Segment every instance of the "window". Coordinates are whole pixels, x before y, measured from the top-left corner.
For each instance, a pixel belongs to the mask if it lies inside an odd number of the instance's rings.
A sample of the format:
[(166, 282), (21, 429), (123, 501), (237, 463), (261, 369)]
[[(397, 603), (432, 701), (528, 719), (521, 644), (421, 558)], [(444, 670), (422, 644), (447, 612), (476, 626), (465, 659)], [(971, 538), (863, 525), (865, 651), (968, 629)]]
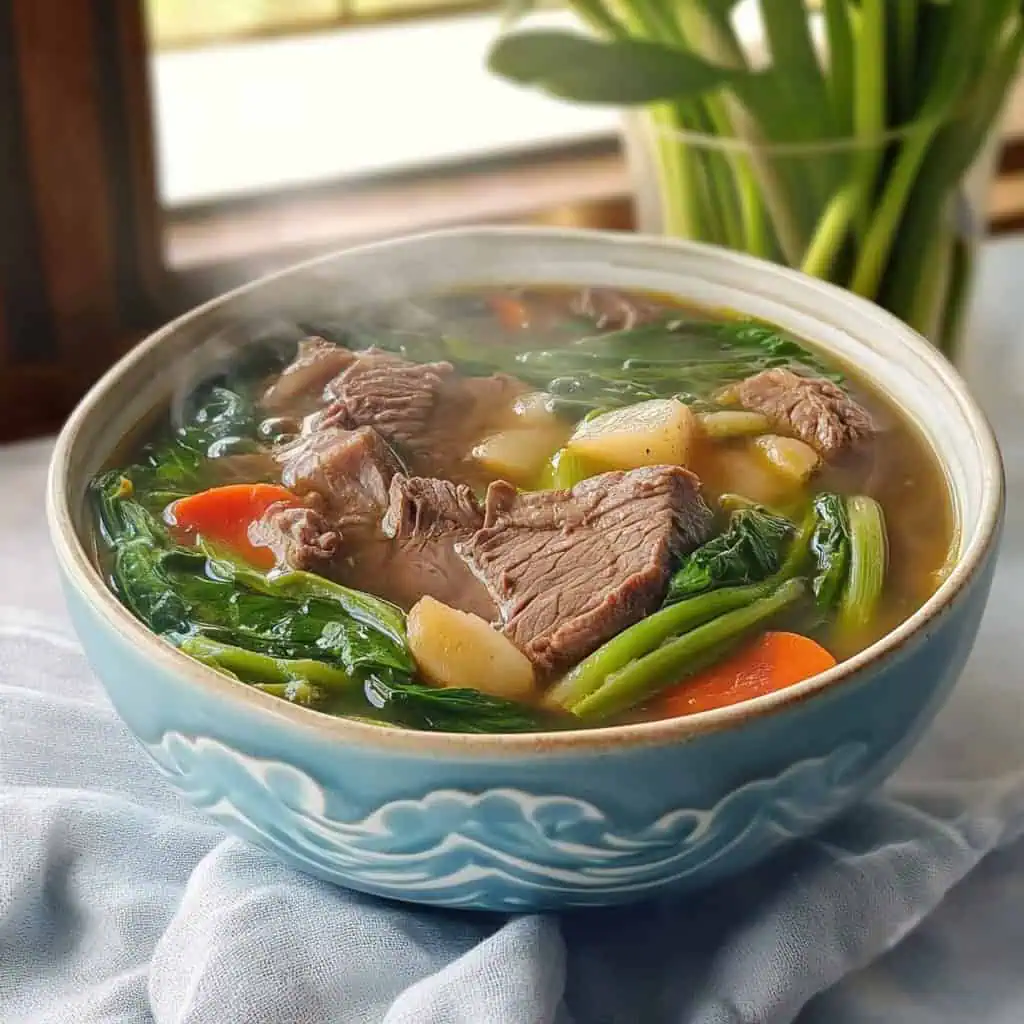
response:
[[(448, 167), (615, 139), (619, 118), (608, 109), (575, 107), (512, 86), (490, 75), (485, 68), (486, 51), (501, 27), (496, 11), (467, 12), (463, 0), (318, 0), (209, 4), (199, 0), (151, 0), (152, 71), (161, 197), (171, 209), (288, 189)], [(550, 11), (532, 16), (539, 25), (570, 22), (563, 12)], [(382, 20), (415, 11), (425, 16), (407, 20)], [(446, 5), (460, 12), (441, 17)]]
[(234, 0), (230, 3), (212, 3), (208, 0), (147, 0), (147, 14), (151, 39), (156, 49), (163, 50), (332, 28), (338, 26), (404, 18), (435, 17), (460, 10), (494, 8), (494, 3), (487, 0)]

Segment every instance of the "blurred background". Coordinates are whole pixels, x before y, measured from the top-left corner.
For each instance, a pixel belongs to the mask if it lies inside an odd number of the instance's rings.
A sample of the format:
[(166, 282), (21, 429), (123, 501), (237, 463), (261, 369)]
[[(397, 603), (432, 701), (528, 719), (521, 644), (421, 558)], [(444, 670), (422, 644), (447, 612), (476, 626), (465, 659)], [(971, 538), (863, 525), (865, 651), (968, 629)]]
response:
[[(453, 0), (6, 0), (0, 11), (0, 441), (54, 430), (87, 386), (121, 353), (162, 320), (255, 275), (329, 249), (437, 227), (482, 222), (539, 223), (630, 230), (635, 226), (632, 191), (615, 109), (565, 104), (497, 79), (485, 69), (485, 54), (503, 25), (498, 4)], [(999, 172), (985, 203), (991, 228), (998, 233), (1024, 227), (1024, 94), (1017, 85), (1001, 135)], [(542, 2), (527, 17), (537, 25), (571, 24), (571, 16), (555, 2)]]

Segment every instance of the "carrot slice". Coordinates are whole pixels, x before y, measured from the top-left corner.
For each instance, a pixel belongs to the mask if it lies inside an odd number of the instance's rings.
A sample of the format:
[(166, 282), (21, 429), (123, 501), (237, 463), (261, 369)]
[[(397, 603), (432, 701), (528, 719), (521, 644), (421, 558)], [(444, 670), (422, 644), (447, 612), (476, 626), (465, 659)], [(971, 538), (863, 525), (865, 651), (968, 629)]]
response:
[(768, 632), (727, 659), (686, 680), (662, 698), (653, 709), (658, 717), (676, 717), (733, 704), (782, 689), (832, 668), (838, 663), (832, 654), (808, 637), (789, 632)]
[(490, 297), (488, 301), (493, 312), (503, 328), (510, 331), (521, 330), (529, 327), (530, 323), (529, 311), (523, 302), (509, 295), (496, 295)]
[(279, 503), (295, 506), (300, 501), (293, 492), (279, 485), (258, 483), (254, 484), (234, 484), (214, 488), (179, 499), (167, 507), (164, 518), (171, 525), (188, 534), (200, 535), (207, 540), (224, 545), (259, 568), (272, 568), (275, 560), (270, 548), (253, 545), (249, 538), (249, 526), (263, 516), (270, 506)]

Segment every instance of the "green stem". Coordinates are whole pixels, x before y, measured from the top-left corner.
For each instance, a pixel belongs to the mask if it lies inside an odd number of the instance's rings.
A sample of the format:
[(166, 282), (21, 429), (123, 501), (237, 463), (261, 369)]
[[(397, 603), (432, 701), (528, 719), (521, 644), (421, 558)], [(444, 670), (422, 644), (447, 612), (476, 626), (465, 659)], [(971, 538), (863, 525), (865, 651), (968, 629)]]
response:
[(838, 622), (840, 628), (854, 634), (863, 631), (874, 618), (883, 592), (888, 560), (888, 546), (884, 514), (879, 503), (867, 496), (855, 496), (847, 500), (846, 507), (850, 533), (850, 561), (846, 583), (839, 603)]
[(834, 273), (841, 250), (849, 235), (855, 212), (860, 208), (863, 195), (863, 181), (856, 181), (841, 189), (826, 207), (809, 245), (801, 268), (806, 274), (827, 280), (835, 280)]
[(697, 184), (690, 155), (685, 145), (677, 136), (673, 114), (666, 104), (656, 104), (650, 109), (648, 129), (650, 133), (662, 202), (663, 232), (671, 236), (699, 239), (703, 236), (702, 219), (698, 204)]
[(836, 138), (848, 138), (854, 130), (853, 112), (854, 106), (854, 41), (848, 0), (825, 0), (824, 7), (829, 54), (828, 86)]
[(962, 338), (964, 320), (970, 304), (974, 254), (971, 244), (959, 238), (954, 243), (952, 265), (943, 320), (937, 336), (940, 349), (949, 360), (956, 362), (958, 355), (958, 345)]
[(602, 686), (569, 708), (579, 718), (587, 720), (603, 719), (641, 704), (666, 687), (679, 682), (719, 659), (765, 624), (793, 606), (805, 596), (807, 588), (804, 579), (794, 579), (781, 584), (772, 593), (745, 606), (721, 615), (662, 645), (651, 653), (632, 662), (607, 677)]
[(953, 3), (951, 7), (950, 24), (936, 75), (917, 126), (909, 132), (891, 173), (860, 253), (851, 284), (851, 290), (872, 300), (878, 296), (897, 232), (929, 149), (949, 114), (950, 108), (961, 96), (972, 70), (971, 62), (963, 58), (964, 39), (970, 40), (978, 26), (979, 7), (971, 3)]
[[(717, 101), (722, 119), (716, 131), (745, 144), (745, 151), (731, 157), (734, 174), (741, 183), (737, 190), (742, 199), (743, 221), (748, 251), (758, 255), (771, 254), (774, 246), (767, 230), (769, 220), (777, 243), (785, 260), (792, 266), (797, 266), (803, 250), (804, 233), (789, 197), (783, 176), (768, 155), (762, 127), (769, 123), (768, 110), (770, 105), (764, 102), (765, 76), (755, 76), (748, 87), (724, 92)], [(709, 59), (728, 67), (746, 67), (746, 56), (727, 15), (692, 0), (678, 5), (678, 16), (688, 39)]]
[(732, 610), (744, 607), (773, 592), (779, 583), (775, 581), (741, 587), (729, 588), (702, 594), (663, 609), (622, 632), (581, 662), (557, 684), (552, 689), (547, 696), (547, 703), (571, 708), (599, 689), (610, 675), (655, 650), (666, 641)]
[(183, 652), (205, 662), (221, 666), (244, 681), (283, 684), (306, 682), (333, 690), (356, 693), (360, 684), (344, 670), (312, 659), (293, 659), (277, 658), (219, 642), (195, 634), (182, 641), (180, 648)]
[[(763, 257), (771, 256), (772, 248), (757, 185), (742, 153), (729, 151), (717, 155), (726, 166), (721, 169), (730, 176), (733, 183), (731, 208), (738, 207), (738, 214), (730, 214), (730, 243), (732, 247)], [(693, 50), (726, 67), (746, 67), (746, 59), (727, 19), (718, 18), (698, 3), (677, 5), (676, 12), (682, 37)], [(730, 140), (736, 137), (736, 128), (732, 121), (727, 97), (710, 93), (703, 98), (708, 118), (717, 137)], [(713, 173), (721, 188), (727, 189), (726, 173)]]
[(906, 323), (928, 339), (937, 340), (944, 318), (949, 285), (951, 279), (955, 238), (949, 223), (949, 211), (940, 209), (936, 211), (931, 240), (921, 254), (918, 266), (918, 275), (910, 306), (904, 317)]
[(979, 152), (991, 134), (1003, 108), (1008, 90), (1017, 73), (1024, 50), (1024, 27), (1019, 22), (989, 61), (989, 70), (979, 88), (974, 104), (966, 114), (946, 126), (932, 147), (927, 165), (920, 176), (910, 199), (886, 278), (882, 300), (887, 309), (904, 319), (912, 319), (919, 285), (921, 254), (927, 252), (942, 211), (947, 208), (949, 199), (975, 161)]
[(856, 26), (855, 36), (854, 101), (854, 126), (858, 149), (853, 158), (858, 205), (854, 212), (859, 235), (866, 231), (868, 220), (868, 204), (874, 192), (882, 155), (881, 137), (885, 134), (887, 118), (885, 55), (885, 13), (884, 0), (864, 0)]
[(919, 0), (893, 0), (894, 32), (894, 67), (896, 108), (899, 121), (908, 120), (912, 115), (914, 100), (917, 43), (918, 45)]
[(762, 19), (772, 57), (772, 64), (778, 76), (780, 85), (790, 94), (790, 101), (801, 110), (810, 137), (817, 140), (828, 134), (829, 112), (830, 105), (828, 93), (811, 34), (809, 15), (803, 0), (760, 0)]

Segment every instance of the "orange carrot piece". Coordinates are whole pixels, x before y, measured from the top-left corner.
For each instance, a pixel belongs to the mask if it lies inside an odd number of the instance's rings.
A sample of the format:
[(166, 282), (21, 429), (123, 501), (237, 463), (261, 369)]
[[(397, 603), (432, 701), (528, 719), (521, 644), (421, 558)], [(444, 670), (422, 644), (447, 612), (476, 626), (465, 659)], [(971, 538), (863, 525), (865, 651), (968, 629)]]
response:
[(493, 312), (504, 329), (511, 331), (526, 329), (530, 324), (530, 315), (525, 303), (509, 295), (496, 295), (489, 298), (489, 303)]
[(176, 500), (165, 510), (165, 518), (169, 524), (188, 534), (199, 535), (212, 542), (224, 545), (259, 568), (273, 568), (275, 558), (269, 548), (253, 545), (249, 538), (249, 526), (261, 518), (272, 505), (279, 503), (290, 505), (298, 504), (299, 500), (293, 492), (279, 485), (263, 483), (249, 484), (233, 484), (214, 488)]
[(799, 634), (783, 632), (768, 632), (727, 659), (684, 681), (660, 700), (654, 708), (657, 717), (676, 717), (737, 703), (785, 688), (834, 667), (837, 659), (815, 641)]

